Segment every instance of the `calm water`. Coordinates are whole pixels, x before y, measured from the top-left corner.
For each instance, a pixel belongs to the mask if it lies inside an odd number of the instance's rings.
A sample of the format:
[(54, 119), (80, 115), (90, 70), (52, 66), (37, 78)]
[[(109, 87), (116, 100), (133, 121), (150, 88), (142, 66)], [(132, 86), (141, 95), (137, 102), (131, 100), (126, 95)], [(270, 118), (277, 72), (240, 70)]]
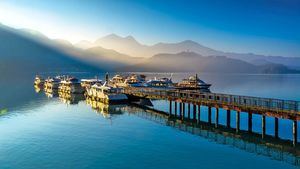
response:
[[(296, 165), (297, 155), (284, 150), (271, 148), (254, 139), (246, 139), (227, 137), (235, 133), (226, 129), (215, 129), (209, 126), (193, 127), (182, 124), (174, 124), (162, 115), (129, 105), (107, 107), (109, 112), (97, 111), (84, 101), (73, 104), (67, 104), (60, 98), (47, 98), (43, 92), (35, 93), (31, 80), (23, 80), (20, 86), (13, 86), (4, 82), (0, 83), (0, 88), (7, 87), (0, 98), (0, 108), (7, 108), (8, 112), (0, 117), (0, 168), (109, 168), (221, 168), (268, 168), (277, 169), (300, 168)], [(211, 91), (216, 92), (239, 94), (254, 96), (272, 97), (286, 99), (300, 100), (300, 75), (229, 75), (201, 74), (201, 79), (213, 84)], [(288, 120), (279, 120), (279, 138), (290, 140), (292, 136), (292, 123)], [(253, 132), (261, 134), (261, 117), (253, 114)], [(168, 105), (166, 101), (153, 101), (154, 107), (159, 110), (168, 111)], [(267, 134), (274, 134), (274, 118), (267, 117)], [(247, 113), (241, 113), (241, 130), (247, 130)], [(225, 111), (221, 109), (218, 121), (222, 124), (226, 124)], [(174, 81), (178, 81), (188, 74), (173, 74)], [(203, 107), (201, 117), (203, 121), (207, 121), (207, 110)], [(235, 128), (235, 113), (232, 114), (231, 126)], [(158, 76), (166, 76), (170, 74), (146, 74), (151, 77)], [(94, 76), (90, 74), (81, 73), (76, 75), (80, 77)], [(245, 134), (251, 138), (258, 135), (249, 135)], [(300, 149), (290, 146), (292, 150)], [(278, 147), (283, 146), (279, 141)], [(298, 165), (300, 161), (298, 157)]]

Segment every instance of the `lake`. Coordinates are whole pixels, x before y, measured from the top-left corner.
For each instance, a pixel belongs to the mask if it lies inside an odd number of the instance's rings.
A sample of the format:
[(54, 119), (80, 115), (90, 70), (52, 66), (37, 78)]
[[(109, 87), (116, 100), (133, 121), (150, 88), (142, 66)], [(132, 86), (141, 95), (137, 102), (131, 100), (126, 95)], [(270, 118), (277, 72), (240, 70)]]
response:
[[(0, 80), (0, 88), (3, 89), (0, 98), (0, 107), (9, 110), (0, 116), (0, 168), (9, 169), (22, 168), (26, 169), (35, 168), (54, 168), (58, 169), (73, 168), (155, 168), (170, 168), (174, 169), (181, 168), (239, 168), (243, 169), (264, 168), (280, 169), (299, 168), (300, 164), (299, 149), (284, 141), (292, 139), (292, 121), (283, 119), (279, 119), (279, 133), (280, 141), (271, 138), (267, 141), (260, 140), (261, 126), (261, 115), (253, 115), (253, 135), (242, 130), (247, 130), (247, 113), (241, 113), (241, 131), (240, 135), (225, 127), (215, 128), (206, 124), (207, 120), (207, 110), (203, 107), (201, 115), (203, 122), (198, 125), (181, 123), (175, 123), (156, 111), (144, 109), (133, 105), (115, 105), (111, 106), (101, 105), (103, 109), (94, 109), (87, 101), (79, 99), (72, 104), (67, 104), (66, 101), (57, 97), (49, 98), (42, 92), (36, 93), (33, 86), (33, 77), (18, 82), (18, 86)], [(201, 79), (212, 84), (211, 91), (213, 92), (265, 97), (294, 100), (300, 101), (300, 75), (257, 75), (235, 74), (198, 74)], [(167, 112), (169, 108), (168, 101), (153, 100), (155, 109)], [(274, 134), (274, 118), (266, 117), (266, 132), (269, 136)], [(173, 81), (177, 82), (194, 73), (173, 73)], [(92, 77), (96, 75), (103, 79), (104, 74), (88, 73), (79, 73), (71, 72), (78, 77)], [(145, 73), (149, 78), (170, 76), (170, 73)], [(226, 111), (221, 109), (219, 119), (221, 125), (226, 125)], [(231, 123), (233, 128), (235, 124), (235, 114), (231, 113), (232, 119)], [(298, 138), (300, 133), (298, 128)]]

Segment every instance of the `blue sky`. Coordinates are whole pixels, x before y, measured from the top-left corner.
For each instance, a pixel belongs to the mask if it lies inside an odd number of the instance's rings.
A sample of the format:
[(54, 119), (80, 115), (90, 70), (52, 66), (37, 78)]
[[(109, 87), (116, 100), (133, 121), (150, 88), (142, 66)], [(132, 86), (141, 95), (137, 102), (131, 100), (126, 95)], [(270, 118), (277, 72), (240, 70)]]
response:
[(52, 38), (59, 38), (66, 39), (72, 42), (76, 42), (80, 40), (94, 40), (100, 37), (111, 33), (115, 33), (124, 36), (133, 35), (139, 42), (151, 45), (158, 42), (176, 42), (188, 39), (194, 40), (203, 45), (216, 49), (231, 52), (249, 52), (268, 55), (272, 55), (293, 56), (300, 57), (300, 0), (294, 0), (208, 0), (191, 0), (187, 1), (171, 0), (73, 0), (0, 0), (0, 22), (18, 28), (29, 28), (37, 30)]

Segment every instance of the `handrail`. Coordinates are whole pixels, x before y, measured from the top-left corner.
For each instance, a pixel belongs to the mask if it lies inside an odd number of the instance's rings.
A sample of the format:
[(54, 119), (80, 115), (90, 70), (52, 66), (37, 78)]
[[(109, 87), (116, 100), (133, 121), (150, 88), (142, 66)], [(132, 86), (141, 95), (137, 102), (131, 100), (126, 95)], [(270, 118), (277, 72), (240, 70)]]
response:
[(245, 96), (228, 94), (216, 93), (212, 93), (196, 91), (185, 91), (173, 89), (157, 89), (142, 87), (128, 87), (119, 92), (127, 94), (136, 94), (154, 96), (158, 96), (167, 98), (191, 100), (194, 101), (199, 101), (203, 102), (208, 101), (213, 102), (219, 104), (223, 104), (239, 106), (248, 107), (257, 107), (266, 109), (270, 110), (281, 111), (291, 111), (299, 113), (300, 109), (300, 102), (298, 101), (269, 98), (256, 97), (250, 96)]

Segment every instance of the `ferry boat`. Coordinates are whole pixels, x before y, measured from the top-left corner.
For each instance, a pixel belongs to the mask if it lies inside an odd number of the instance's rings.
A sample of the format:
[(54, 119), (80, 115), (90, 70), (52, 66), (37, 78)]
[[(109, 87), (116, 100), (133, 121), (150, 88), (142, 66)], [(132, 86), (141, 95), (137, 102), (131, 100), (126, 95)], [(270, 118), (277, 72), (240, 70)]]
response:
[(82, 94), (84, 93), (84, 89), (81, 85), (80, 81), (76, 78), (72, 77), (67, 77), (69, 78), (65, 78), (65, 79), (60, 81), (58, 90), (60, 91), (58, 92), (71, 93), (78, 94)]
[(45, 81), (43, 77), (42, 79), (42, 77), (37, 75), (35, 78), (34, 82), (34, 86), (42, 87), (43, 86)]
[(145, 85), (146, 87), (165, 88), (172, 88), (173, 86), (172, 78), (171, 77), (169, 78), (158, 78), (160, 79), (155, 78), (147, 81)]
[(95, 100), (100, 101), (107, 104), (121, 103), (126, 102), (128, 101), (128, 97), (124, 94), (122, 94), (119, 92), (123, 89), (119, 88), (114, 88), (107, 85), (107, 82), (106, 82), (102, 85), (94, 84), (91, 88), (87, 88), (86, 93), (87, 97), (90, 97)]
[(87, 88), (89, 88), (93, 85), (97, 83), (98, 84), (102, 84), (102, 80), (101, 80), (97, 78), (93, 79), (81, 79), (81, 86), (86, 89)]
[(109, 80), (109, 85), (110, 85), (117, 88), (120, 87), (126, 87), (125, 78), (122, 76), (118, 74), (111, 78), (110, 82)]
[(143, 87), (146, 80), (146, 76), (145, 75), (141, 75), (134, 74), (130, 75), (126, 78), (125, 82), (124, 82), (126, 86), (135, 87)]
[(198, 78), (197, 73), (195, 76), (191, 76), (187, 79), (184, 79), (176, 85), (175, 86), (176, 89), (185, 90), (196, 90), (209, 91), (209, 89), (211, 85), (211, 84), (206, 83)]
[(120, 75), (115, 75), (110, 81), (110, 85), (114, 87), (122, 87), (120, 88), (129, 87), (140, 87), (144, 86), (145, 81), (146, 77), (145, 75), (141, 75), (133, 74), (126, 77), (124, 77)]

